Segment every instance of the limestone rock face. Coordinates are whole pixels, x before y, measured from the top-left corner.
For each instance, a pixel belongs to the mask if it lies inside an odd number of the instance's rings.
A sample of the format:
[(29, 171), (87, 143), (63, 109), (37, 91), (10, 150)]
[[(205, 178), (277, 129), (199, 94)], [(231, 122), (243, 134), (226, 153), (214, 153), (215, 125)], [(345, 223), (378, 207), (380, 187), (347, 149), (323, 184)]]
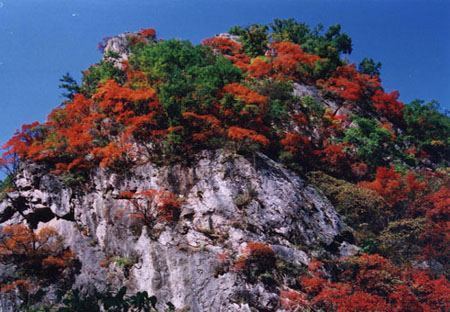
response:
[[(104, 49), (104, 59), (114, 63), (117, 68), (122, 68), (122, 62), (128, 60), (129, 54), (129, 43), (128, 34), (123, 34), (107, 39)], [(115, 54), (117, 57), (115, 58), (111, 57), (111, 54)]]
[[(248, 158), (223, 150), (201, 152), (190, 165), (157, 166), (151, 163), (137, 167), (122, 175), (98, 170), (84, 188), (73, 189), (64, 185), (58, 177), (45, 173), (39, 168), (24, 168), (17, 179), (17, 190), (0, 203), (0, 219), (4, 224), (26, 222), (36, 227), (51, 226), (56, 228), (81, 261), (82, 266), (74, 287), (94, 287), (100, 290), (108, 285), (127, 286), (130, 291), (145, 291), (156, 296), (161, 303), (170, 301), (179, 309), (185, 308), (190, 311), (248, 311), (255, 310), (275, 311), (279, 310), (278, 289), (247, 279), (230, 265), (225, 269), (219, 255), (228, 255), (230, 263), (240, 255), (249, 241), (263, 242), (272, 247), (277, 258), (295, 267), (305, 266), (312, 256), (325, 252), (327, 246), (334, 245), (343, 225), (335, 209), (324, 196), (294, 173), (263, 155)], [(137, 225), (126, 213), (133, 209), (129, 202), (117, 196), (123, 191), (139, 191), (149, 189), (164, 189), (180, 196), (182, 202), (180, 219), (172, 224), (158, 224), (152, 228)]]

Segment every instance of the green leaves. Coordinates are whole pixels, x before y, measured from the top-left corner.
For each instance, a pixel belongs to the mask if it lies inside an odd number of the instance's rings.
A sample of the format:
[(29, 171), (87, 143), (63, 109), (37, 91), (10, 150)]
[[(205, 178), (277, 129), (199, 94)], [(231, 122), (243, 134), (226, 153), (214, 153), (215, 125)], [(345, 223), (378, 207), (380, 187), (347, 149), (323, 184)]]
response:
[(87, 70), (83, 72), (82, 86), (80, 87), (79, 91), (88, 97), (93, 95), (96, 91), (100, 83), (102, 83), (110, 79), (113, 79), (117, 82), (123, 82), (125, 78), (124, 72), (119, 69), (115, 67), (113, 63), (106, 61), (101, 61), (101, 62), (92, 66)]
[(259, 24), (254, 24), (247, 27), (233, 26), (228, 33), (239, 36), (244, 48), (245, 52), (250, 56), (255, 57), (260, 55), (264, 55), (264, 53), (267, 49), (268, 43), (269, 43), (268, 26)]
[(69, 100), (73, 99), (75, 94), (80, 92), (80, 87), (74, 78), (68, 73), (67, 73), (63, 75), (63, 77), (59, 80), (61, 84), (58, 86), (60, 89), (64, 89), (67, 91), (62, 94), (62, 95)]
[(356, 146), (356, 153), (358, 157), (372, 167), (379, 166), (386, 162), (385, 158), (390, 156), (392, 153), (392, 138), (391, 134), (388, 130), (378, 126), (377, 122), (375, 120), (364, 118), (357, 118), (353, 121), (356, 123), (357, 127), (350, 128), (345, 131), (344, 142), (350, 143)]
[(217, 93), (225, 84), (240, 80), (242, 75), (240, 70), (232, 65), (230, 61), (221, 56), (214, 55), (208, 47), (192, 45), (189, 41), (169, 40), (145, 46), (135, 49), (130, 61), (132, 65), (145, 73), (151, 82), (156, 83), (158, 90), (159, 100), (168, 113), (170, 125), (178, 125), (183, 112), (209, 108), (217, 97)]
[(346, 34), (341, 32), (341, 26), (338, 24), (330, 26), (327, 31), (323, 34), (323, 26), (320, 24), (312, 30), (304, 23), (300, 23), (292, 19), (275, 19), (270, 26), (272, 31), (271, 35), (271, 39), (275, 41), (290, 41), (300, 45), (305, 52), (314, 54), (319, 56), (324, 59), (317, 63), (316, 74), (322, 76), (329, 73), (342, 63), (340, 59), (341, 54), (350, 54), (352, 51), (352, 39)]
[[(157, 298), (154, 296), (149, 296), (147, 292), (138, 292), (133, 295), (127, 295), (127, 287), (122, 287), (116, 292), (109, 291), (102, 293), (97, 292), (93, 295), (84, 295), (78, 290), (74, 290), (69, 293), (63, 301), (65, 306), (58, 309), (58, 312), (96, 312), (100, 311), (119, 312), (135, 311), (136, 312), (157, 312)], [(170, 302), (166, 304), (168, 307), (166, 311), (174, 311), (173, 306)]]
[(433, 101), (426, 103), (420, 100), (415, 100), (407, 105), (406, 104), (403, 114), (405, 125), (404, 135), (400, 138), (407, 144), (413, 144), (418, 148), (424, 150), (433, 157), (433, 160), (438, 162), (444, 160), (449, 161), (450, 149), (450, 118), (446, 115), (439, 112), (439, 106), (437, 102)]
[(379, 76), (382, 65), (380, 62), (376, 62), (372, 59), (367, 57), (362, 60), (358, 66), (358, 69), (361, 73), (370, 75), (371, 76)]

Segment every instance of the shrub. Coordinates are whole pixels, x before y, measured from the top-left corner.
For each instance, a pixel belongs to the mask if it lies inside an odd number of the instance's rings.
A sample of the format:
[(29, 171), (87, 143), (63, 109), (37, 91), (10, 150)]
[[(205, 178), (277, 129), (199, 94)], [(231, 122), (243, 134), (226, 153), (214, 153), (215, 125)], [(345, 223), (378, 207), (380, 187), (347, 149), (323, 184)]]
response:
[(407, 144), (413, 146), (420, 151), (424, 151), (431, 159), (432, 161), (439, 162), (443, 160), (449, 161), (450, 149), (449, 151), (450, 125), (450, 118), (446, 115), (440, 112), (438, 103), (434, 101), (427, 103), (420, 100), (416, 100), (405, 106), (403, 113), (403, 117), (405, 124), (404, 133), (401, 139)]
[(399, 311), (446, 311), (450, 304), (447, 293), (450, 289), (449, 283), (443, 276), (437, 279), (431, 278), (425, 271), (411, 270), (402, 271), (380, 255), (370, 255), (364, 254), (360, 256), (330, 261), (326, 264), (331, 274), (327, 279), (323, 273), (324, 265), (320, 264), (319, 270), (310, 267), (308, 275), (300, 277), (301, 290), (304, 292), (292, 298), (298, 298), (298, 303), (310, 307), (314, 310), (339, 311), (343, 312), (354, 311), (378, 311), (382, 312)]
[(242, 254), (238, 258), (235, 262), (234, 267), (239, 271), (244, 272), (247, 276), (251, 277), (255, 277), (262, 274), (266, 272), (270, 272), (275, 266), (276, 259), (275, 254), (272, 248), (268, 245), (264, 243), (258, 242), (248, 242), (244, 249)]
[(405, 209), (400, 209), (399, 204), (404, 203), (408, 200), (412, 202), (416, 198), (422, 196), (426, 188), (426, 183), (418, 180), (415, 173), (411, 172), (405, 175), (403, 175), (392, 167), (389, 168), (385, 167), (377, 167), (375, 178), (372, 182), (365, 181), (357, 184), (364, 188), (372, 190), (378, 193), (390, 207), (397, 207), (396, 212), (397, 216), (401, 216)]
[(124, 72), (116, 67), (115, 67), (113, 63), (107, 61), (103, 61), (99, 63), (94, 65), (93, 65), (87, 70), (83, 72), (82, 84), (80, 88), (73, 91), (79, 91), (83, 94), (87, 96), (91, 96), (95, 93), (97, 89), (100, 84), (112, 79), (118, 82), (123, 82), (125, 78)]
[(354, 121), (357, 126), (348, 129), (345, 131), (343, 141), (351, 144), (355, 147), (358, 158), (372, 168), (388, 163), (388, 157), (392, 157), (393, 151), (393, 139), (391, 133), (386, 129), (378, 125), (375, 120), (364, 118), (356, 118)]
[(6, 194), (12, 190), (14, 186), (13, 179), (14, 178), (10, 175), (8, 175), (8, 176), (3, 179), (5, 180), (0, 181), (0, 201), (4, 199), (6, 196)]
[(0, 292), (13, 293), (21, 299), (22, 303), (20, 307), (24, 308), (34, 304), (40, 301), (45, 293), (43, 290), (50, 284), (54, 285), (57, 291), (67, 291), (73, 284), (73, 278), (77, 269), (77, 262), (74, 254), (69, 248), (65, 248), (62, 237), (53, 228), (45, 227), (35, 232), (24, 225), (20, 224), (6, 226), (2, 228), (0, 236), (0, 263), (6, 266), (14, 266), (14, 275), (4, 274), (0, 280)]
[(350, 54), (352, 51), (352, 39), (346, 34), (341, 32), (341, 25), (331, 25), (326, 31), (323, 31), (323, 26), (319, 25), (313, 29), (304, 23), (300, 23), (292, 19), (275, 19), (270, 26), (272, 31), (272, 39), (276, 41), (291, 41), (302, 46), (307, 53), (311, 53), (320, 56), (323, 60), (316, 69), (318, 76), (324, 76), (336, 69), (342, 62), (340, 58), (341, 54)]
[[(321, 172), (315, 171), (307, 174), (309, 182), (319, 188), (330, 200), (336, 208), (339, 213), (343, 215), (347, 224), (355, 229), (364, 237), (370, 236), (370, 232), (377, 233), (384, 228), (390, 215), (389, 211), (386, 207), (382, 198), (378, 196), (375, 192), (362, 188), (348, 182), (334, 178)], [(367, 233), (364, 231), (370, 231)]]
[(230, 34), (239, 36), (241, 42), (246, 53), (247, 54), (254, 57), (259, 55), (263, 55), (267, 48), (268, 42), (268, 26), (258, 24), (254, 24), (247, 27), (242, 27), (238, 26), (232, 27), (229, 31)]
[(24, 225), (5, 226), (2, 230), (2, 237), (0, 241), (0, 262), (6, 264), (11, 263), (18, 266), (18, 270), (26, 274), (41, 276), (45, 279), (54, 279), (58, 277), (52, 274), (61, 274), (64, 269), (72, 266), (75, 258), (72, 252), (64, 247), (62, 238), (53, 228), (47, 227), (35, 232)]
[(138, 192), (130, 192), (126, 191), (121, 193), (119, 199), (124, 199), (130, 202), (133, 209), (129, 214), (129, 216), (137, 220), (141, 220), (143, 224), (147, 226), (151, 229), (159, 222), (165, 222), (170, 223), (178, 220), (180, 213), (181, 200), (176, 195), (170, 192), (161, 190), (150, 189)]
[(358, 68), (359, 72), (372, 76), (380, 76), (380, 70), (382, 66), (383, 65), (379, 62), (375, 62), (373, 59), (369, 58), (365, 58), (359, 63)]
[(396, 263), (401, 264), (415, 259), (422, 253), (423, 243), (420, 239), (425, 226), (425, 218), (418, 218), (416, 219), (403, 219), (396, 221), (390, 222), (387, 227), (383, 230), (378, 238), (380, 251), (384, 256), (388, 257)]

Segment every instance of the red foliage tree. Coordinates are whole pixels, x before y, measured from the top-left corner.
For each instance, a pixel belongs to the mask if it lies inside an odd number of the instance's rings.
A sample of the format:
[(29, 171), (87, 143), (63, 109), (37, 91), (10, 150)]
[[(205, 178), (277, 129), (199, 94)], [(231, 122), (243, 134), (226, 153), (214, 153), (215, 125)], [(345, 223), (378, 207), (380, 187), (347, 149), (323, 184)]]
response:
[[(56, 230), (50, 227), (45, 227), (35, 232), (24, 225), (20, 224), (16, 225), (5, 226), (1, 231), (2, 237), (0, 240), (0, 262), (4, 264), (14, 264), (22, 276), (30, 279), (38, 277), (38, 282), (43, 282), (49, 279), (62, 278), (66, 277), (67, 269), (74, 267), (75, 254), (69, 249), (65, 248), (63, 240)], [(26, 283), (21, 283), (20, 280), (14, 280), (10, 284), (2, 286), (2, 290), (9, 289), (14, 289), (20, 286), (26, 287)]]
[(158, 222), (170, 222), (177, 221), (180, 213), (181, 201), (176, 195), (170, 192), (161, 190), (150, 189), (138, 192), (122, 192), (120, 195), (120, 199), (124, 199), (132, 203), (133, 211), (129, 213), (131, 217), (142, 221), (142, 223), (151, 228)]
[(360, 186), (376, 191), (386, 202), (386, 203), (392, 207), (400, 202), (405, 201), (408, 197), (408, 192), (403, 182), (401, 174), (396, 172), (394, 168), (378, 167), (376, 173), (375, 180), (371, 182), (363, 182), (359, 183)]
[(394, 91), (390, 93), (386, 93), (379, 89), (375, 91), (375, 92), (371, 99), (376, 110), (376, 111), (384, 116), (388, 119), (396, 121), (402, 120), (404, 105), (402, 102), (398, 101), (399, 93), (398, 91)]
[(248, 73), (250, 77), (255, 78), (271, 77), (272, 78), (286, 80), (306, 80), (310, 78), (309, 74), (317, 61), (320, 60), (320, 57), (312, 54), (305, 53), (300, 46), (291, 42), (276, 42), (271, 45), (270, 53), (266, 56), (267, 61), (259, 57), (253, 60), (247, 68)]
[(345, 258), (330, 262), (326, 266), (333, 272), (332, 276), (323, 273), (323, 268), (320, 262), (315, 262), (309, 268), (309, 274), (300, 278), (302, 292), (295, 296), (290, 296), (289, 306), (295, 306), (295, 302), (305, 307), (305, 302), (309, 303), (309, 307), (320, 310), (349, 312), (366, 311), (378, 311), (382, 312), (399, 311), (425, 312), (430, 311), (447, 311), (450, 303), (448, 293), (450, 285), (444, 277), (433, 279), (424, 271), (402, 271), (380, 255), (368, 255), (364, 254), (358, 257)]
[(214, 116), (210, 114), (204, 115), (197, 114), (192, 112), (186, 112), (182, 114), (185, 121), (187, 121), (186, 127), (189, 131), (192, 142), (201, 143), (207, 143), (211, 138), (215, 138), (223, 136), (222, 131), (221, 125), (221, 121)]
[(15, 154), (21, 158), (28, 158), (30, 153), (30, 149), (41, 137), (39, 130), (40, 123), (36, 122), (33, 122), (35, 123), (23, 125), (20, 131), (17, 131), (13, 137), (5, 144), (1, 147), (5, 151), (2, 156), (2, 165), (9, 165), (13, 161)]
[(325, 147), (321, 150), (317, 150), (315, 154), (319, 156), (322, 163), (327, 165), (331, 170), (336, 172), (341, 173), (345, 170), (349, 170), (348, 169), (350, 165), (350, 161), (349, 156), (345, 150), (348, 144), (344, 143), (337, 143), (333, 144), (326, 141), (324, 143)]
[(141, 29), (139, 32), (139, 34), (147, 38), (152, 38), (152, 39), (156, 37), (156, 30), (152, 28), (149, 28), (145, 29)]
[(271, 45), (271, 47), (274, 51), (275, 56), (272, 61), (272, 65), (275, 73), (275, 77), (279, 79), (295, 79), (310, 78), (304, 76), (308, 73), (304, 71), (302, 72), (300, 67), (305, 66), (309, 68), (313, 67), (316, 62), (321, 58), (316, 55), (305, 53), (300, 46), (291, 42), (276, 42)]
[(203, 45), (211, 47), (215, 53), (219, 53), (223, 55), (227, 58), (231, 60), (235, 66), (244, 70), (246, 69), (250, 61), (250, 57), (249, 57), (243, 52), (242, 45), (234, 40), (226, 37), (220, 36), (215, 37), (206, 39), (202, 42)]
[(249, 76), (253, 78), (257, 78), (270, 77), (272, 73), (273, 69), (272, 64), (259, 57), (254, 59), (253, 59), (250, 65), (248, 65), (247, 70)]
[(260, 145), (265, 146), (269, 144), (269, 141), (264, 135), (260, 134), (253, 130), (237, 127), (233, 126), (228, 129), (228, 130), (227, 134), (228, 138), (232, 140), (240, 143), (245, 145), (248, 144), (255, 144), (255, 143)]
[(305, 157), (311, 153), (311, 142), (309, 137), (296, 133), (288, 132), (280, 142), (284, 150), (292, 154), (293, 155), (298, 155), (301, 159)]
[(317, 80), (317, 85), (321, 88), (328, 94), (344, 102), (354, 103), (366, 99), (370, 99), (371, 95), (378, 89), (380, 88), (380, 81), (378, 77), (365, 74), (359, 73), (354, 64), (350, 65), (345, 65), (337, 68), (331, 77), (325, 80), (321, 79)]
[(242, 254), (238, 258), (235, 262), (234, 266), (236, 270), (249, 272), (256, 274), (268, 271), (274, 268), (276, 259), (275, 254), (272, 248), (268, 245), (264, 243), (260, 242), (248, 242), (243, 250)]
[(426, 196), (425, 201), (427, 210), (425, 214), (427, 222), (422, 238), (425, 244), (424, 252), (424, 256), (429, 259), (436, 259), (444, 264), (448, 264), (450, 260), (450, 189), (448, 186), (444, 185), (437, 191)]
[(267, 97), (264, 96), (252, 90), (245, 86), (238, 83), (232, 83), (224, 86), (223, 90), (224, 92), (232, 95), (243, 102), (248, 105), (255, 105), (261, 108), (265, 108), (267, 101)]

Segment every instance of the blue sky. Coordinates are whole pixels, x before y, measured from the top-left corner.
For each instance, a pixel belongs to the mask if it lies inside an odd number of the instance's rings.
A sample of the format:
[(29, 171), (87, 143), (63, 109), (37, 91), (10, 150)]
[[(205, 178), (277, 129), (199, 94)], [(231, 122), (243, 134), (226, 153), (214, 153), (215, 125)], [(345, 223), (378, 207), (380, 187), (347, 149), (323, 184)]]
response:
[(97, 49), (97, 43), (104, 37), (148, 27), (157, 28), (160, 38), (182, 38), (198, 42), (202, 39), (223, 31), (236, 24), (267, 23), (277, 17), (284, 18), (292, 17), (313, 25), (321, 23), (327, 26), (338, 22), (353, 39), (354, 51), (349, 59), (357, 63), (366, 55), (383, 63), (382, 78), (385, 88), (389, 91), (399, 89), (403, 101), (408, 102), (415, 98), (427, 100), (436, 99), (446, 108), (450, 108), (450, 1), (428, 0), (383, 0), (374, 1), (366, 0), (246, 0), (37, 0), (0, 0), (0, 142), (5, 142), (21, 124), (37, 120), (43, 121), (48, 113), (61, 102), (58, 80), (65, 72), (69, 72), (79, 79), (81, 71), (99, 60), (100, 54)]

